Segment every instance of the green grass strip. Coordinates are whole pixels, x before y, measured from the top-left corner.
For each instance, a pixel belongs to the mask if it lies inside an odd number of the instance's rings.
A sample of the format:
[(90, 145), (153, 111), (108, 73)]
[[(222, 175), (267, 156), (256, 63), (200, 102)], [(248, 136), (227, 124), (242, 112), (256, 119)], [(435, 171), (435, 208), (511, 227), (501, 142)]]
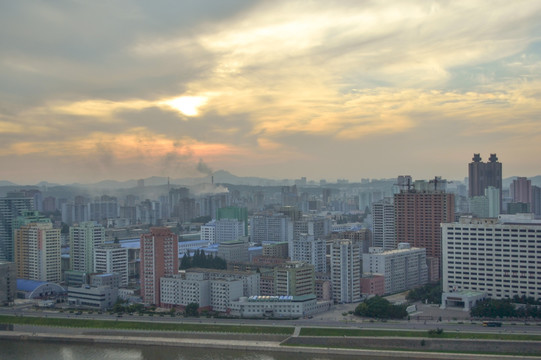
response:
[(428, 335), (428, 331), (389, 330), (359, 329), (322, 328), (317, 328), (303, 327), (300, 332), (300, 336), (330, 336), (341, 337), (345, 336), (358, 337), (401, 337), (424, 338), (455, 339), (504, 340), (522, 340), (541, 341), (541, 335), (529, 334), (507, 334), (491, 333), (453, 332), (445, 332), (440, 335)]
[(255, 326), (247, 325), (234, 325), (180, 323), (145, 322), (131, 321), (95, 320), (90, 319), (62, 318), (49, 318), (26, 316), (20, 317), (0, 315), (0, 324), (28, 325), (45, 326), (87, 328), (129, 330), (162, 331), (199, 332), (233, 333), (248, 334), (269, 334), (292, 335), (294, 331), (294, 327)]

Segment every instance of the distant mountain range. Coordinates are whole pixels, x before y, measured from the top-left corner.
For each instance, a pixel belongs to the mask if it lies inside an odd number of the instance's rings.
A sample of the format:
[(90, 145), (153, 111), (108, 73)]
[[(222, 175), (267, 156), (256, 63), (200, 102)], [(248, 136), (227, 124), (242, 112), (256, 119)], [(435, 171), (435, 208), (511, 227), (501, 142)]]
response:
[[(164, 177), (155, 176), (143, 179), (145, 186), (154, 186), (167, 185), (169, 180), (170, 185), (192, 186), (197, 184), (206, 183), (241, 185), (254, 186), (273, 186), (290, 185), (294, 183), (294, 180), (288, 179), (277, 180), (258, 177), (240, 177), (223, 170), (219, 170), (210, 175), (202, 177), (181, 178), (171, 179)], [(88, 188), (99, 189), (127, 189), (137, 187), (138, 179), (126, 180), (128, 181), (104, 180), (96, 183), (86, 184), (77, 183), (71, 184), (60, 184), (43, 181), (35, 185), (24, 185), (27, 186), (43, 188), (62, 187)], [(0, 180), (0, 186), (5, 188), (23, 186), (9, 181)], [(541, 175), (530, 177), (532, 185), (541, 186)], [(508, 188), (516, 176), (503, 179), (503, 187)]]

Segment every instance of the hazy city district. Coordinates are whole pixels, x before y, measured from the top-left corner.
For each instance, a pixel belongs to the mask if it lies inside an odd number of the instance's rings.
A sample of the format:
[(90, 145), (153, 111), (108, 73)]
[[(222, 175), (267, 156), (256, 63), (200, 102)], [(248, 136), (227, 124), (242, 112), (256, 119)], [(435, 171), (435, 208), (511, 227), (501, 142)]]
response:
[(407, 328), (435, 328), (435, 336), (466, 321), (478, 321), (465, 330), (478, 331), (519, 321), (539, 321), (541, 310), (541, 178), (502, 177), (502, 166), (495, 153), (484, 159), (476, 153), (465, 167), (465, 180), (415, 179), (405, 174), (386, 180), (364, 180), (359, 183), (298, 180), (282, 182), (255, 178), (238, 178), (222, 170), (199, 179), (152, 178), (123, 183), (105, 182), (87, 186), (44, 184), (33, 186), (7, 185), (0, 187), (0, 299), (6, 314), (62, 314), (72, 318), (124, 316), (167, 315), (170, 321), (193, 318), (297, 320), (305, 324), (328, 325), (334, 321), (355, 324), (390, 318)]

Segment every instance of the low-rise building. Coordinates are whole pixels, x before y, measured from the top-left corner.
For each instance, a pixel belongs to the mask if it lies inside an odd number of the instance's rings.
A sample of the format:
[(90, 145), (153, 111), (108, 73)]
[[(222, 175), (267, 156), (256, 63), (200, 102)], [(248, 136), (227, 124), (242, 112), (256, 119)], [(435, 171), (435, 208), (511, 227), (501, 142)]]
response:
[(22, 279), (16, 279), (17, 287), (17, 297), (27, 299), (53, 299), (65, 296), (67, 290), (58, 284), (41, 281), (30, 280)]
[(361, 293), (364, 297), (364, 295), (376, 295), (383, 296), (385, 293), (385, 279), (383, 275), (374, 274), (370, 274), (365, 277), (361, 278), (360, 282), (361, 288)]
[(68, 302), (70, 305), (93, 308), (103, 310), (110, 308), (115, 304), (118, 298), (118, 288), (104, 286), (94, 287), (89, 285), (85, 285), (81, 287), (68, 287)]
[(223, 259), (227, 262), (250, 262), (249, 249), (249, 243), (247, 238), (241, 238), (236, 240), (230, 241), (224, 241), (219, 243), (217, 256)]
[(206, 269), (190, 269), (177, 275), (160, 278), (162, 305), (165, 307), (172, 307), (179, 306), (184, 307), (191, 303), (197, 303), (200, 308), (208, 308), (220, 312), (229, 312), (231, 302), (249, 294), (259, 293), (259, 282), (260, 274), (248, 271), (247, 272)]
[(331, 302), (329, 301), (318, 302), (315, 295), (296, 296), (259, 296), (243, 297), (238, 300), (231, 303), (232, 314), (247, 318), (299, 318), (309, 316), (330, 310)]

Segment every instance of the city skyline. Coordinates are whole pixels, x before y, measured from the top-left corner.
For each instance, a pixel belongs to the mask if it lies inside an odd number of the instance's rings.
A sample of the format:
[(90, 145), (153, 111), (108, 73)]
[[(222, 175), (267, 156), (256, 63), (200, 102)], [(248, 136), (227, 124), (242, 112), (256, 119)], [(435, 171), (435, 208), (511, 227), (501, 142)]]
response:
[(346, 1), (335, 3), (280, 1), (156, 2), (152, 3), (124, 1), (111, 3), (59, 2), (8, 2), (0, 5), (2, 51), (0, 55), (0, 127), (2, 180), (29, 185), (43, 180), (60, 183), (90, 183), (106, 179), (123, 180), (161, 176), (175, 178), (203, 176), (221, 168), (240, 176), (254, 176), (275, 179), (307, 177), (312, 180), (327, 179), (395, 178), (398, 174), (409, 174), (418, 179), (429, 179), (437, 175), (449, 179), (465, 179), (472, 154), (479, 153), (485, 162), (495, 152), (503, 165), (503, 176), (538, 176), (541, 161), (535, 158), (541, 139), (538, 121), (541, 110), (541, 22), (541, 4), (532, 1), (504, 2), (366, 2)]

